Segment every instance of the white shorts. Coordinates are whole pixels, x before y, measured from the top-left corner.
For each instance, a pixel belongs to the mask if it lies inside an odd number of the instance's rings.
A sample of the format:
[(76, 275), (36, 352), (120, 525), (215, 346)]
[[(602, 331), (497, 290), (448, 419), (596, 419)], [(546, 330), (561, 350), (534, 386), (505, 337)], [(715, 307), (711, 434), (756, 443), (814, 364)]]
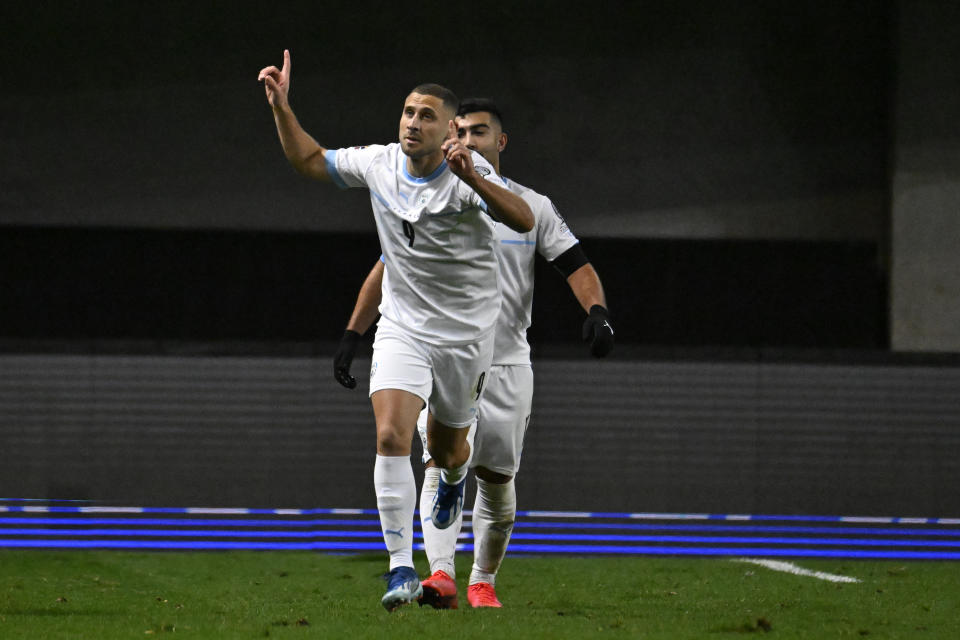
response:
[[(478, 409), (478, 422), (475, 435), (471, 429), (473, 455), (470, 467), (483, 467), (496, 473), (513, 477), (518, 473), (525, 434), (528, 427), (531, 413), (533, 389), (533, 371), (530, 365), (496, 365), (491, 367)], [(423, 446), (423, 463), (430, 461), (426, 446), (426, 411), (423, 411), (417, 423)]]
[(476, 420), (478, 399), (484, 389), (493, 354), (493, 333), (474, 344), (452, 346), (434, 345), (412, 337), (391, 321), (381, 317), (376, 332), (370, 376), (370, 394), (383, 389), (398, 389), (410, 392), (421, 398), (439, 422), (451, 427), (467, 428)]

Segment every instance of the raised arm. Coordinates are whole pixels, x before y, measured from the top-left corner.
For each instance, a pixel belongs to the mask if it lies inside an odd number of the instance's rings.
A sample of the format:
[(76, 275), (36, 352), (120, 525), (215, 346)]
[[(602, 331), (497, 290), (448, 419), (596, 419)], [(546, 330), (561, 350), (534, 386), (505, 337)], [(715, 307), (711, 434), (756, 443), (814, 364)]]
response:
[(361, 287), (358, 298), (343, 336), (334, 357), (334, 376), (339, 383), (350, 390), (356, 387), (356, 379), (350, 373), (350, 368), (361, 337), (366, 332), (376, 319), (382, 295), (381, 287), (384, 270), (384, 265), (382, 261), (378, 260), (368, 275)]
[(450, 120), (450, 136), (442, 145), (446, 160), (452, 172), (462, 180), (478, 194), (487, 205), (489, 212), (493, 217), (519, 233), (525, 233), (534, 228), (535, 218), (529, 206), (522, 198), (505, 188), (485, 179), (475, 170), (470, 150), (465, 147), (457, 138), (455, 124)]
[(259, 72), (258, 81), (263, 81), (268, 102), (272, 108), (277, 129), (284, 152), (289, 162), (299, 173), (313, 179), (329, 182), (333, 181), (327, 170), (324, 154), (326, 150), (311, 137), (300, 125), (290, 106), (288, 98), (290, 89), (291, 63), (289, 50), (284, 50), (283, 66), (280, 70), (273, 66), (266, 67)]
[(487, 204), (489, 212), (493, 217), (519, 233), (525, 233), (534, 228), (534, 218), (528, 204), (521, 198), (507, 189), (482, 178), (476, 171), (471, 168), (472, 173), (477, 178), (473, 181), (464, 180)]

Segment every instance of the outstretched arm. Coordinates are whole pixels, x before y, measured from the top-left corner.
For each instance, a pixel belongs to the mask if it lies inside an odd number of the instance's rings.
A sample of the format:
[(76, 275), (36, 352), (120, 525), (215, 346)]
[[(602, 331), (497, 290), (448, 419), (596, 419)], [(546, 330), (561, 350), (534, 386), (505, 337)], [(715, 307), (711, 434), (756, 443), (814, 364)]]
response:
[(455, 124), (450, 120), (450, 137), (441, 145), (450, 170), (475, 191), (487, 205), (490, 214), (518, 233), (524, 233), (533, 229), (535, 218), (528, 204), (521, 198), (507, 189), (483, 178), (475, 169), (470, 151), (457, 139)]
[(384, 270), (384, 263), (379, 259), (362, 284), (357, 300), (346, 329), (334, 357), (334, 377), (342, 385), (347, 388), (352, 389), (356, 387), (356, 379), (350, 373), (350, 368), (362, 335), (368, 330), (378, 315), (378, 308), (382, 295), (381, 287)]
[(290, 106), (288, 98), (289, 94), (291, 70), (290, 50), (284, 50), (284, 61), (281, 69), (271, 66), (266, 67), (259, 72), (258, 81), (263, 81), (268, 102), (272, 108), (280, 140), (287, 159), (298, 172), (308, 177), (322, 181), (332, 181), (327, 170), (324, 154), (326, 150), (313, 139), (300, 125)]

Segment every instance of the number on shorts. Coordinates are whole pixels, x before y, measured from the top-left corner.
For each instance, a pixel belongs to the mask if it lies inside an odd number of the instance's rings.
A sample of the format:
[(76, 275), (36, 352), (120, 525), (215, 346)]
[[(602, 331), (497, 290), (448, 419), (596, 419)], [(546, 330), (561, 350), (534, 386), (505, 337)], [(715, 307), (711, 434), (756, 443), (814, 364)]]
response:
[(411, 247), (413, 246), (415, 235), (415, 231), (413, 225), (409, 221), (403, 220), (402, 223), (404, 236), (409, 239), (408, 246)]
[(476, 398), (479, 398), (482, 391), (485, 378), (485, 372), (481, 372), (478, 381), (476, 388)]

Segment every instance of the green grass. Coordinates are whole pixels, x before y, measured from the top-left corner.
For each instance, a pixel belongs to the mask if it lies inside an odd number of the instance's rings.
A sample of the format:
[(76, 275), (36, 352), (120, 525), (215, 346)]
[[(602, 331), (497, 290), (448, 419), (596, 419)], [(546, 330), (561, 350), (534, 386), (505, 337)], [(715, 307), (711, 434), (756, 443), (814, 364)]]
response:
[[(379, 578), (387, 566), (382, 555), (334, 556), (305, 553), (155, 553), (0, 550), (0, 639), (43, 639), (178, 638), (544, 638), (729, 638), (765, 636), (776, 638), (956, 638), (960, 629), (960, 564), (833, 561), (798, 561), (804, 568), (858, 577), (862, 583), (840, 584), (786, 574), (724, 559), (508, 557), (499, 580), (498, 591), (504, 610), (471, 610), (463, 596), (471, 559), (465, 555), (457, 559), (462, 609), (444, 612), (410, 605), (390, 615), (378, 605), (385, 585)], [(418, 568), (424, 573), (427, 563), (418, 555)]]

